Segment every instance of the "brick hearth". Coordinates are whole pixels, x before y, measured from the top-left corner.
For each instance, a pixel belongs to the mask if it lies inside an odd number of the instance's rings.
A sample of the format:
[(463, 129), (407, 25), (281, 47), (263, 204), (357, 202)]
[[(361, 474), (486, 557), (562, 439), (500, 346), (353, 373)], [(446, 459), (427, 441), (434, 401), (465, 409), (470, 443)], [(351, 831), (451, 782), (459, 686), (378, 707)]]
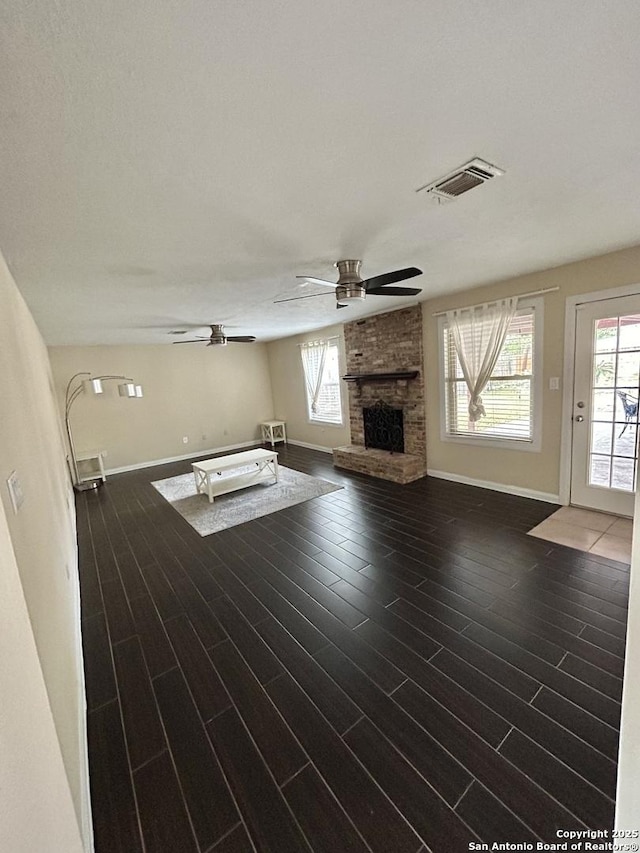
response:
[[(347, 365), (347, 373), (358, 375), (418, 371), (416, 379), (353, 382), (349, 386), (349, 414), (352, 445), (333, 449), (333, 465), (399, 483), (409, 483), (426, 475), (426, 448), (422, 342), (422, 325), (421, 306), (417, 305), (345, 324), (344, 328)], [(376, 449), (364, 449), (364, 436), (363, 407), (375, 405), (380, 400), (403, 411), (405, 453), (393, 453)]]
[(404, 453), (398, 454), (391, 454), (387, 451), (352, 445), (336, 448), (333, 451), (334, 466), (347, 469), (403, 484), (411, 482), (425, 475), (424, 462), (420, 457)]

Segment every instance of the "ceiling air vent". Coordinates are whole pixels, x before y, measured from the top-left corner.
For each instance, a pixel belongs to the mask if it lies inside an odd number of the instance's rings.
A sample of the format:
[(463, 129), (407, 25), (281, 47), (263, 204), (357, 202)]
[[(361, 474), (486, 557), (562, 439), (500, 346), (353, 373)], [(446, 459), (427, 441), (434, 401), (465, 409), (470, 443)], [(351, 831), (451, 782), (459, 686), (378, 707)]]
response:
[(446, 176), (419, 188), (416, 192), (424, 191), (440, 200), (452, 200), (493, 178), (504, 174), (504, 170), (498, 168), (478, 158), (476, 158), (455, 170)]

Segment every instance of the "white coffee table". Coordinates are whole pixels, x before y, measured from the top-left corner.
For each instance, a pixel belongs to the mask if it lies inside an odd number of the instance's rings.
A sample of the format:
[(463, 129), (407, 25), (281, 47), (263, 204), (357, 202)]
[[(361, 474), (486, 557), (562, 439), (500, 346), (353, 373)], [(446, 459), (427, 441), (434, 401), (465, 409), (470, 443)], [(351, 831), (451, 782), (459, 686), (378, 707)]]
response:
[[(207, 494), (211, 504), (215, 497), (273, 479), (274, 485), (278, 480), (278, 456), (276, 452), (263, 449), (256, 449), (202, 461), (192, 464), (197, 492)], [(251, 466), (249, 471), (240, 471), (236, 474), (227, 473)]]

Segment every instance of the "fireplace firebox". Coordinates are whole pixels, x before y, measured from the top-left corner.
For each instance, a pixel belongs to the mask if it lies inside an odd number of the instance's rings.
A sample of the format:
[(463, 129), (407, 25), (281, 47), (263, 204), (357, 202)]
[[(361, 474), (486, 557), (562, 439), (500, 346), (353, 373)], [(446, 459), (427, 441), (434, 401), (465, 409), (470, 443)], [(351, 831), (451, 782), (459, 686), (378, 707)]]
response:
[(363, 408), (364, 432), (364, 443), (366, 448), (386, 450), (392, 453), (404, 453), (404, 442), (403, 413), (401, 409), (395, 409), (381, 400), (372, 406)]

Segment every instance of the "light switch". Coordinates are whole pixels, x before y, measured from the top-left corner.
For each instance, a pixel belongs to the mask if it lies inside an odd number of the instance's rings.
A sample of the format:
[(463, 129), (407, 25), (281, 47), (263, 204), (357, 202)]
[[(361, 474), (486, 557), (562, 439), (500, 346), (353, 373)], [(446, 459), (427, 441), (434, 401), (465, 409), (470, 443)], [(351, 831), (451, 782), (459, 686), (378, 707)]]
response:
[(560, 381), (559, 377), (551, 377), (549, 380), (549, 389), (551, 390), (555, 390), (555, 391), (559, 390), (560, 385)]
[(13, 508), (15, 515), (17, 513), (24, 501), (24, 495), (21, 484), (15, 471), (13, 471), (7, 480), (7, 484)]

